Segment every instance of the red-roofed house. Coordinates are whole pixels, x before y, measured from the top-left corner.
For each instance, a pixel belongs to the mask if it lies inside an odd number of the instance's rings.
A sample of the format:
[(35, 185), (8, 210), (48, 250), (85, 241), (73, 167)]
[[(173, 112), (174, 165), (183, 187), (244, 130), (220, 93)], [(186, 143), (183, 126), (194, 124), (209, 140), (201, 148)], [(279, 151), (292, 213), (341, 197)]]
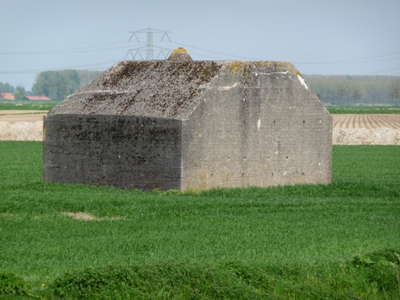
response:
[(26, 96), (23, 98), (27, 100), (38, 101), (50, 101), (51, 99), (46, 96)]
[(0, 93), (0, 100), (15, 100), (15, 98), (13, 94), (11, 93)]

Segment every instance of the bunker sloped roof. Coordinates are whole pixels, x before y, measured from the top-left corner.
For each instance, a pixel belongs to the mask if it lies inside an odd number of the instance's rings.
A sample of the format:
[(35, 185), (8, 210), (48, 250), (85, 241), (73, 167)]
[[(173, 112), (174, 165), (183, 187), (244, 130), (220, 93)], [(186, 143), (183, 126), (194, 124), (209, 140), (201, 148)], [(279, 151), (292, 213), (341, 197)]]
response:
[(249, 72), (263, 72), (287, 74), (300, 74), (293, 64), (285, 62), (263, 61), (252, 62), (232, 61), (164, 61), (154, 60), (152, 61), (121, 61), (103, 73), (99, 77), (70, 96), (51, 111), (48, 115), (67, 114), (104, 115), (129, 115), (183, 119), (191, 113), (200, 100), (200, 94), (209, 87), (220, 76), (224, 77), (229, 76), (235, 77), (235, 81), (242, 81)]

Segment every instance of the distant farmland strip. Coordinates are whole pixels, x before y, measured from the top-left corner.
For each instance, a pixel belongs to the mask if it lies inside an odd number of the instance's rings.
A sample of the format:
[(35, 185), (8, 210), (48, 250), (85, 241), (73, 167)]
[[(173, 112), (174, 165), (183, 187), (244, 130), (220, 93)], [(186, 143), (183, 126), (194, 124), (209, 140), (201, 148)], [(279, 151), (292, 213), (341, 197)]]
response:
[(368, 129), (381, 128), (385, 128), (400, 129), (400, 115), (396, 114), (333, 114), (333, 127), (336, 129), (352, 129), (363, 128)]

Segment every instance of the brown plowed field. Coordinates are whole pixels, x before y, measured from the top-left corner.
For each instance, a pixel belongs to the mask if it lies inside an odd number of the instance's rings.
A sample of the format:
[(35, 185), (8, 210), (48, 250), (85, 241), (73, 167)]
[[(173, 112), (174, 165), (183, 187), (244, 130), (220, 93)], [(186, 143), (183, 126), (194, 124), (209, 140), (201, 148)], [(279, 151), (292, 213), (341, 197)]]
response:
[[(369, 115), (365, 114), (333, 114), (333, 134), (332, 138), (333, 144), (346, 145), (374, 144), (389, 145), (400, 145), (400, 114), (373, 114)], [(40, 111), (0, 111), (0, 140), (34, 140), (39, 141), (43, 139), (42, 126), (43, 128), (43, 117), (48, 112)]]
[(333, 127), (337, 129), (340, 128), (352, 129), (363, 128), (368, 129), (381, 128), (385, 128), (400, 129), (400, 114), (340, 114), (336, 115), (333, 115)]
[(19, 122), (32, 122), (43, 121), (43, 117), (47, 115), (47, 111), (26, 111), (10, 110), (6, 110), (4, 111), (0, 111), (0, 122), (16, 123)]
[(400, 145), (400, 114), (338, 114), (336, 115), (332, 115), (333, 119), (333, 144), (346, 145)]

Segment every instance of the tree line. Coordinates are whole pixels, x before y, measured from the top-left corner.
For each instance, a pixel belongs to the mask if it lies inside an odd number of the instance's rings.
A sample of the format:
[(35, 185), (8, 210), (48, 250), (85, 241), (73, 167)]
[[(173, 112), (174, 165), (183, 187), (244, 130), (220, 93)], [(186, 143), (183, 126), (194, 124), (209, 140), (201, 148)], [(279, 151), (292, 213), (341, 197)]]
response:
[(4, 83), (0, 82), (0, 93), (14, 93), (14, 97), (18, 100), (20, 100), (26, 95), (43, 95), (55, 100), (63, 100), (70, 94), (91, 81), (101, 73), (100, 71), (80, 70), (61, 70), (59, 71), (46, 71), (39, 73), (36, 77), (31, 91), (26, 91), (23, 86), (17, 86), (15, 87), (8, 83)]
[(87, 84), (91, 81), (101, 73), (100, 71), (78, 70), (62, 70), (58, 71), (48, 71), (42, 72), (37, 75), (34, 83), (32, 89), (32, 93), (38, 95), (44, 95), (52, 99), (62, 100), (75, 91), (81, 87)]
[(14, 93), (15, 89), (15, 87), (8, 83), (6, 83), (0, 82), (0, 92), (3, 93)]
[(400, 105), (400, 76), (366, 76), (334, 75), (304, 75), (305, 80), (310, 87), (317, 95), (324, 104), (329, 105), (355, 105), (359, 104), (372, 105)]
[(19, 85), (15, 87), (8, 83), (4, 83), (0, 82), (0, 92), (3, 93), (13, 93), (16, 100), (21, 100), (25, 97), (24, 96), (28, 94), (23, 86)]

